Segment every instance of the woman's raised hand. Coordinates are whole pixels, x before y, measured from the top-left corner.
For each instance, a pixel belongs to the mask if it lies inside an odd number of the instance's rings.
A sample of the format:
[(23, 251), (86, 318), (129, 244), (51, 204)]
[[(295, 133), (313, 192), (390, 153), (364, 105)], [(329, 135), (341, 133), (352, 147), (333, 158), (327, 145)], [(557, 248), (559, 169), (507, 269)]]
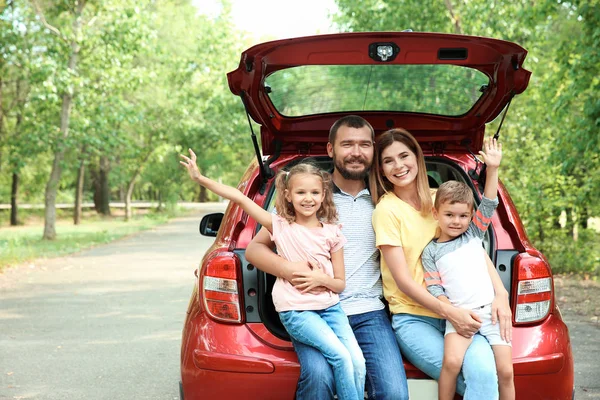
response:
[(496, 139), (487, 138), (484, 141), (483, 149), (479, 153), (483, 159), (488, 168), (498, 168), (500, 164), (502, 157), (502, 144), (498, 143)]
[(197, 157), (195, 153), (190, 149), (188, 149), (190, 154), (190, 158), (180, 153), (180, 157), (184, 160), (180, 162), (187, 170), (191, 179), (197, 182), (199, 182), (202, 176), (198, 168), (196, 163)]

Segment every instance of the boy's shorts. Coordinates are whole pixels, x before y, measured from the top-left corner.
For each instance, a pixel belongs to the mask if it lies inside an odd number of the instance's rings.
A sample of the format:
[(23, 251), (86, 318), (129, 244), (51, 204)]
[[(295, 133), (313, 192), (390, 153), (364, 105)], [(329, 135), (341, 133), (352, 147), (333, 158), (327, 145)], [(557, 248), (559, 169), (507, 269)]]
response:
[[(478, 333), (485, 337), (487, 339), (491, 346), (500, 345), (506, 345), (511, 346), (511, 343), (502, 339), (500, 335), (500, 325), (498, 321), (494, 326), (491, 321), (491, 304), (489, 304), (484, 306), (473, 309), (472, 310), (478, 314), (482, 321), (482, 325)], [(446, 321), (446, 326), (445, 335), (456, 332), (455, 329), (449, 321)]]

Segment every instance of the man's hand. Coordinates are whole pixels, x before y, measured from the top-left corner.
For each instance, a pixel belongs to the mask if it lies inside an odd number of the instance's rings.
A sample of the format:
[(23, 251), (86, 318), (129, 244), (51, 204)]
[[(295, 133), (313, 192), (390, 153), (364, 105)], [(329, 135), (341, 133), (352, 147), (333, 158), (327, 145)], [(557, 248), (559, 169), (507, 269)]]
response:
[(474, 311), (460, 308), (453, 307), (455, 308), (449, 313), (447, 317), (448, 321), (452, 324), (455, 329), (457, 333), (466, 338), (470, 338), (480, 329), (481, 325), (481, 319)]
[(283, 278), (292, 284), (292, 285), (297, 286), (297, 284), (293, 282), (296, 273), (305, 273), (319, 268), (315, 268), (315, 265), (309, 261), (296, 261), (298, 262), (285, 261), (282, 265), (282, 272)]
[(500, 334), (503, 339), (509, 343), (512, 339), (512, 314), (509, 303), (508, 294), (505, 290), (503, 293), (497, 293), (492, 303), (491, 314), (492, 324), (500, 323)]
[(311, 271), (303, 272), (293, 272), (294, 277), (291, 282), (295, 287), (303, 293), (312, 292), (321, 292), (320, 288), (326, 289), (325, 284), (329, 276), (322, 271), (320, 268), (315, 268)]
[(498, 143), (496, 139), (487, 138), (484, 141), (483, 149), (479, 153), (487, 166), (487, 168), (499, 168), (502, 157), (502, 144)]

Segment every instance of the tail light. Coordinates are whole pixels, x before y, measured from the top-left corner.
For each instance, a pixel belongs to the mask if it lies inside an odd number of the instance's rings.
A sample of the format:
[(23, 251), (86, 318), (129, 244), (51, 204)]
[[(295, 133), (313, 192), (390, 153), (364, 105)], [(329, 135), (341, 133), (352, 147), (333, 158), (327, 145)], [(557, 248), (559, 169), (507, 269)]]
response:
[(205, 310), (213, 319), (224, 322), (235, 323), (242, 323), (241, 310), (241, 298), (239, 294), (241, 289), (238, 277), (240, 277), (240, 260), (233, 252), (216, 250), (207, 259), (199, 279), (199, 285), (200, 286)]
[(518, 281), (516, 299), (515, 323), (530, 323), (540, 321), (546, 318), (549, 313), (553, 297), (553, 285), (550, 267), (544, 259), (525, 253), (520, 253), (515, 260), (515, 265), (518, 271)]

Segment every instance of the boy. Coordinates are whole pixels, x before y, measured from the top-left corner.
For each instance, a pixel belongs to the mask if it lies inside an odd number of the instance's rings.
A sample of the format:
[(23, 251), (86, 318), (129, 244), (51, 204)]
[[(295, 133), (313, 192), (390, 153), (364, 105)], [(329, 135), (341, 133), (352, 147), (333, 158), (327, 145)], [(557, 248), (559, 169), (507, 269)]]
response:
[[(487, 167), (486, 183), (482, 200), (476, 212), (473, 214), (474, 199), (472, 191), (465, 183), (454, 181), (448, 181), (441, 185), (436, 194), (433, 210), (433, 217), (439, 222), (440, 236), (429, 243), (423, 251), (422, 258), (427, 288), (432, 295), (457, 307), (471, 309), (481, 317), (482, 324), (479, 333), (488, 339), (494, 353), (499, 381), (500, 399), (506, 400), (515, 398), (510, 330), (502, 333), (492, 314), (491, 304), (495, 296), (493, 282), (500, 279), (489, 257), (482, 246), (482, 241), (498, 202), (497, 197), (498, 169), (502, 155), (501, 146), (493, 140), (486, 143), (487, 153), (480, 152), (486, 163)], [(444, 342), (444, 357), (439, 382), (439, 400), (453, 399), (455, 394), (456, 379), (460, 371), (465, 354), (472, 340), (457, 334), (451, 323), (447, 321)]]

